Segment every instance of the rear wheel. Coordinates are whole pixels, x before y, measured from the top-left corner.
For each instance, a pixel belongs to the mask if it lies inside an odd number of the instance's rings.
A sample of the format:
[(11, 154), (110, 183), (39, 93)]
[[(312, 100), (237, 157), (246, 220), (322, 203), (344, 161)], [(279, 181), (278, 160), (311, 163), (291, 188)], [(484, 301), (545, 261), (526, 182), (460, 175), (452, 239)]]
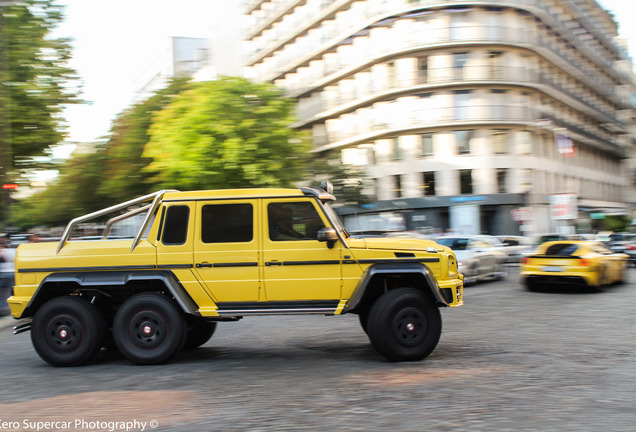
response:
[(31, 337), (34, 348), (41, 358), (53, 366), (75, 366), (83, 364), (90, 360), (97, 354), (101, 347), (105, 331), (105, 322), (96, 307), (84, 299), (77, 296), (65, 296), (52, 299), (43, 305), (36, 313), (33, 319), (31, 330)]
[(187, 327), (183, 313), (177, 308), (175, 304), (163, 295), (156, 293), (142, 293), (129, 298), (116, 313), (113, 324), (113, 336), (117, 347), (123, 355), (134, 362), (141, 364), (156, 364), (164, 362), (181, 350), (186, 339)]
[(367, 324), (368, 335), (372, 344), (377, 351), (391, 361), (410, 361), (421, 360), (430, 354), (435, 348), (440, 339), (442, 327), (441, 316), (439, 310), (426, 296), (423, 292), (412, 288), (399, 288), (390, 291), (381, 296), (372, 306)]

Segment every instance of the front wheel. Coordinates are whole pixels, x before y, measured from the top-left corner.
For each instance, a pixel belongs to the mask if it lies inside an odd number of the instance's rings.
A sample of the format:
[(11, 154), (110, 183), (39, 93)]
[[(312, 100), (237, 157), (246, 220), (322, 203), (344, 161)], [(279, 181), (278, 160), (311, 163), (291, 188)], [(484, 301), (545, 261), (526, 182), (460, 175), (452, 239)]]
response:
[(441, 316), (439, 310), (426, 296), (423, 292), (412, 288), (399, 288), (385, 293), (375, 302), (370, 311), (367, 329), (370, 340), (375, 349), (382, 355), (392, 361), (414, 361), (423, 359), (433, 351), (438, 343), (441, 335), (442, 325)]
[(65, 296), (52, 299), (43, 305), (34, 315), (31, 330), (31, 340), (36, 351), (45, 361), (54, 366), (76, 366), (84, 364), (93, 358), (101, 348), (105, 332), (105, 324), (101, 315), (95, 306), (82, 298), (75, 296)]
[(113, 336), (117, 347), (124, 356), (138, 364), (158, 364), (164, 362), (181, 350), (186, 339), (187, 327), (183, 313), (166, 296), (156, 293), (142, 293), (129, 298), (116, 313), (113, 324)]

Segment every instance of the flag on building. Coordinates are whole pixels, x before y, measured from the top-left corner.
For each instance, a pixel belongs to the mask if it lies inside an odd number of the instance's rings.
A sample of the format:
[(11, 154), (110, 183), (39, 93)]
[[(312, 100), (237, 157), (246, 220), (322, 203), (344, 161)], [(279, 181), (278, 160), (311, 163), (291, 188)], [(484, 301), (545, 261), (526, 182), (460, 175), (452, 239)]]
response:
[(562, 155), (566, 157), (573, 157), (575, 154), (575, 148), (573, 143), (570, 138), (566, 135), (558, 133), (556, 135), (556, 143), (558, 152)]

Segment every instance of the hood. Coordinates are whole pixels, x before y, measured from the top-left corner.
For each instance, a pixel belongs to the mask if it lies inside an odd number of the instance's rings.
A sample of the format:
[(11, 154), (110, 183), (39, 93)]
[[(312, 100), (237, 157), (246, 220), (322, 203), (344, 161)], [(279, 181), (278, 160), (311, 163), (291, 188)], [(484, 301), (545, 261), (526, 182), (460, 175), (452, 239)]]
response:
[(368, 238), (363, 238), (355, 239), (351, 243), (351, 247), (358, 248), (392, 250), (418, 250), (427, 251), (427, 249), (432, 248), (440, 252), (446, 248), (431, 240), (408, 238), (378, 238), (370, 237)]

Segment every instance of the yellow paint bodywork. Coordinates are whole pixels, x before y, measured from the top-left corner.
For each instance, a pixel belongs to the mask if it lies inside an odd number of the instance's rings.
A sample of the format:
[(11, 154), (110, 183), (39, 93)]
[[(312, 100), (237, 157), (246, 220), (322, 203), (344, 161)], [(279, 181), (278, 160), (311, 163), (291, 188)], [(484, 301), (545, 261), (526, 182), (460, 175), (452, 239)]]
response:
[[(594, 287), (616, 283), (622, 281), (628, 261), (628, 255), (620, 253), (614, 253), (600, 243), (587, 241), (555, 241), (541, 244), (532, 255), (523, 259), (520, 268), (520, 277), (522, 281), (528, 280), (549, 281), (556, 283), (571, 281), (574, 285), (578, 280), (583, 285)], [(552, 246), (565, 245), (575, 245), (576, 249), (569, 256), (560, 256), (546, 255), (546, 251)]]
[[(182, 192), (167, 192), (160, 205), (158, 214), (171, 205), (189, 206), (188, 232), (184, 245), (165, 245), (157, 240), (161, 217), (156, 217), (146, 235), (131, 253), (132, 239), (67, 241), (57, 254), (58, 243), (25, 244), (18, 248), (16, 259), (16, 283), (13, 295), (8, 300), (12, 315), (17, 318), (21, 317), (34, 294), (45, 278), (54, 273), (89, 271), (151, 270), (156, 269), (170, 270), (197, 305), (202, 316), (219, 317), (217, 302), (311, 301), (330, 300), (338, 301), (334, 314), (342, 313), (367, 268), (377, 262), (388, 263), (410, 260), (424, 263), (432, 272), (440, 288), (452, 290), (452, 307), (463, 305), (463, 278), (458, 269), (454, 253), (450, 249), (427, 240), (400, 238), (344, 238), (329, 248), (327, 243), (314, 240), (290, 241), (271, 241), (268, 236), (266, 208), (270, 202), (304, 201), (313, 203), (325, 226), (331, 226), (318, 201), (299, 190), (285, 189), (246, 189), (234, 190)], [(201, 241), (200, 213), (202, 204), (229, 203), (251, 203), (254, 207), (254, 237), (251, 242), (237, 243), (206, 244)], [(270, 266), (271, 261), (295, 261), (294, 265)], [(228, 267), (223, 264), (233, 262), (253, 263), (253, 265)], [(215, 266), (200, 266), (201, 263), (215, 263)]]

